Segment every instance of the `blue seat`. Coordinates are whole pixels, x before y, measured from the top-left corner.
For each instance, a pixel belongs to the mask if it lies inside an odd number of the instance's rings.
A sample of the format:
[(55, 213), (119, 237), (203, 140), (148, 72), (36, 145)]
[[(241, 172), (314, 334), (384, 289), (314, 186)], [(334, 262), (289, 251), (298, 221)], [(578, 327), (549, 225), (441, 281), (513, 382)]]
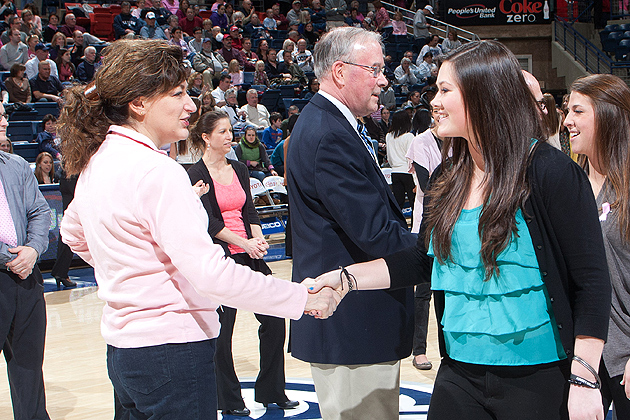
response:
[(32, 141), (35, 137), (37, 133), (37, 128), (41, 123), (41, 121), (12, 121), (7, 128), (7, 132), (12, 142), (28, 142)]
[(263, 85), (251, 85), (250, 88), (255, 89), (259, 92), (263, 92), (267, 90), (267, 86)]
[(605, 27), (604, 30), (610, 32), (619, 31), (620, 26), (617, 24), (610, 24)]
[(0, 74), (2, 81), (5, 81), (10, 75), (10, 71), (2, 71)]
[(278, 103), (280, 98), (280, 89), (267, 89), (263, 94), (259, 102), (267, 108), (269, 112), (277, 111), (278, 107)]
[(617, 30), (624, 31), (630, 31), (630, 24), (626, 23), (619, 25), (619, 29)]
[(616, 49), (615, 53), (615, 57), (617, 61), (630, 61), (628, 57), (628, 55), (630, 52), (630, 39), (621, 39)]
[(32, 109), (29, 111), (15, 111), (10, 114), (10, 118), (11, 122), (24, 121), (35, 121), (43, 119), (36, 110)]
[(270, 43), (270, 48), (275, 49), (278, 51), (281, 50), (283, 45), (284, 39), (272, 39)]
[(39, 153), (39, 145), (36, 143), (20, 142), (16, 142), (18, 143), (13, 142), (14, 153), (24, 158), (28, 162), (35, 162), (37, 157)]
[(244, 72), (243, 75), (243, 83), (251, 85), (253, 83), (254, 79), (254, 72)]
[(630, 39), (630, 30), (623, 32), (622, 40), (623, 39)]
[(602, 45), (604, 51), (612, 54), (616, 52), (617, 45), (623, 36), (623, 32), (617, 31), (619, 32), (611, 32), (605, 40), (603, 40)]
[(295, 90), (298, 86), (298, 84), (292, 84), (290, 85), (281, 85), (279, 86), (280, 92), (280, 96), (283, 98), (294, 98), (295, 96)]
[(59, 105), (55, 102), (33, 102), (33, 107), (38, 113), (42, 117), (48, 114), (52, 114), (54, 116), (58, 117), (60, 112)]

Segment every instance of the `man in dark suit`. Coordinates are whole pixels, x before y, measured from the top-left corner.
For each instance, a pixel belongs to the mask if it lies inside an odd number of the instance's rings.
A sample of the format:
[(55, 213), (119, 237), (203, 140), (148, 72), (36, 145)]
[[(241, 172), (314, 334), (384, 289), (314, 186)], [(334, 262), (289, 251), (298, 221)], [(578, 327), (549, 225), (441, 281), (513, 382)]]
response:
[[(399, 251), (414, 244), (417, 237), (408, 232), (406, 222), (375, 160), (370, 142), (361, 138), (357, 117), (368, 115), (376, 110), (380, 91), (388, 83), (382, 72), (384, 65), (380, 35), (358, 28), (345, 27), (333, 30), (319, 42), (314, 52), (315, 72), (320, 82), (320, 90), (304, 108), (292, 133), (287, 155), (288, 181), (293, 236), (293, 281), (297, 282), (353, 263), (367, 261)], [(306, 317), (291, 324), (291, 350), (293, 357), (310, 362), (323, 419), (361, 418), (386, 419), (398, 418), (399, 372), (400, 359), (410, 356), (413, 336), (413, 293), (411, 288), (393, 291), (360, 291), (349, 294), (334, 316), (324, 321)]]

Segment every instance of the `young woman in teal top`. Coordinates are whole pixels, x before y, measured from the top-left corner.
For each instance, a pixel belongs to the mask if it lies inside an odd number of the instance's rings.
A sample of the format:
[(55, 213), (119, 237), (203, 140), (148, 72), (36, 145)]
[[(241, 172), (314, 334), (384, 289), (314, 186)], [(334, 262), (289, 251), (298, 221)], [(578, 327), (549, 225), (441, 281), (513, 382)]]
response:
[(430, 279), (435, 296), (442, 361), (436, 379), (428, 415), (428, 420), (461, 419), (507, 420), (604, 419), (597, 373), (608, 325), (610, 287), (596, 205), (583, 171), (565, 155), (537, 139), (542, 138), (540, 110), (526, 84), (516, 58), (505, 46), (495, 41), (470, 42), (447, 56), (440, 69), (437, 81), (439, 92), (431, 104), (440, 111), (439, 136), (447, 138), (443, 150), (452, 149), (452, 156), (434, 172), (425, 199), (425, 213), (417, 246), (373, 262), (353, 265), (321, 276), (313, 284), (313, 291), (324, 285), (334, 286), (343, 295), (354, 289), (396, 288)]

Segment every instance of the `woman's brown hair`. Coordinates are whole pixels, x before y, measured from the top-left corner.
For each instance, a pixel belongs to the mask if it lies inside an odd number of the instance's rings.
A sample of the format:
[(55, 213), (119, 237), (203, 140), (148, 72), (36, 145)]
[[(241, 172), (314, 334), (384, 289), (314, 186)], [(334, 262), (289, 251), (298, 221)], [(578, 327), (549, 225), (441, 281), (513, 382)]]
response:
[[(620, 231), (621, 236), (626, 243), (630, 243), (630, 145), (629, 141), (630, 133), (630, 88), (619, 77), (608, 74), (596, 74), (576, 80), (571, 87), (571, 92), (577, 92), (589, 98), (594, 109), (595, 115), (595, 133), (597, 157), (600, 169), (607, 179), (616, 196), (615, 200), (610, 206), (617, 211)], [(580, 155), (578, 161), (584, 169), (588, 171), (588, 158), (584, 155)]]
[(186, 74), (182, 64), (183, 59), (181, 48), (158, 40), (120, 40), (113, 43), (103, 51), (103, 63), (95, 77), (95, 82), (87, 86), (76, 86), (66, 91), (65, 96), (66, 102), (61, 112), (58, 125), (65, 171), (70, 175), (80, 173), (103, 142), (110, 126), (128, 123), (129, 113), (128, 103), (140, 97), (151, 98), (167, 93), (185, 81)]
[[(51, 159), (51, 163), (54, 163), (54, 158), (50, 153), (46, 152), (42, 152), (37, 155), (36, 161), (36, 166), (34, 172), (34, 174), (39, 184), (44, 184), (44, 175), (47, 175), (43, 171), (41, 165), (42, 160), (47, 157)], [(54, 168), (54, 164), (53, 164), (48, 175), (52, 183), (55, 175)]]
[(206, 147), (206, 144), (202, 137), (202, 134), (211, 134), (216, 128), (220, 120), (229, 119), (228, 115), (222, 111), (210, 111), (201, 115), (194, 126), (190, 130), (189, 141), (190, 139), (190, 147), (195, 151), (203, 153)]
[[(481, 257), (485, 270), (485, 281), (498, 274), (497, 257), (507, 246), (517, 232), (515, 216), (529, 195), (526, 173), (533, 139), (541, 137), (540, 117), (535, 99), (527, 87), (517, 60), (505, 46), (495, 41), (469, 42), (447, 56), (443, 62), (451, 66), (456, 77), (455, 81), (462, 95), (465, 110), (472, 134), (484, 162), (483, 201), (478, 231), (481, 242)], [(429, 192), (430, 205), (425, 208), (426, 226), (425, 244), (432, 238), (435, 256), (441, 264), (451, 256), (451, 238), (454, 226), (469, 196), (475, 164), (469, 150), (469, 141), (463, 138), (447, 138), (442, 149), (444, 161), (452, 146), (452, 157), (443, 164), (443, 171)]]
[(560, 128), (560, 119), (556, 107), (556, 103), (554, 98), (551, 94), (545, 93), (542, 99), (548, 113), (542, 115), (543, 129), (545, 132), (547, 138), (551, 137), (558, 133)]

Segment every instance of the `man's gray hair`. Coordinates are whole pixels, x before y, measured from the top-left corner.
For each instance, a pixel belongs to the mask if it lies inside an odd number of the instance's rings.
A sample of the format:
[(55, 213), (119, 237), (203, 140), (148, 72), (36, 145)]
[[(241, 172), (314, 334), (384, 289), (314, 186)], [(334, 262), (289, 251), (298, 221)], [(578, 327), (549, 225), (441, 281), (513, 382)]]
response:
[(384, 49), (381, 36), (377, 33), (354, 27), (340, 27), (333, 30), (324, 35), (315, 47), (313, 55), (314, 67), (314, 71), (317, 78), (321, 79), (329, 75), (332, 69), (332, 65), (337, 61), (352, 61), (356, 44), (365, 45), (369, 43), (377, 43)]
[(405, 57), (403, 59), (402, 57), (401, 64), (406, 63), (411, 63), (411, 60), (409, 58)]
[(225, 97), (230, 96), (232, 95), (236, 97), (238, 96), (237, 91), (238, 89), (234, 87), (227, 89), (224, 95)]
[(96, 53), (96, 48), (92, 46), (89, 46), (85, 48), (84, 53), (86, 53), (90, 51)]
[(251, 95), (256, 95), (257, 98), (258, 94), (257, 90), (252, 88), (253, 89), (249, 89), (246, 93), (246, 96)]

